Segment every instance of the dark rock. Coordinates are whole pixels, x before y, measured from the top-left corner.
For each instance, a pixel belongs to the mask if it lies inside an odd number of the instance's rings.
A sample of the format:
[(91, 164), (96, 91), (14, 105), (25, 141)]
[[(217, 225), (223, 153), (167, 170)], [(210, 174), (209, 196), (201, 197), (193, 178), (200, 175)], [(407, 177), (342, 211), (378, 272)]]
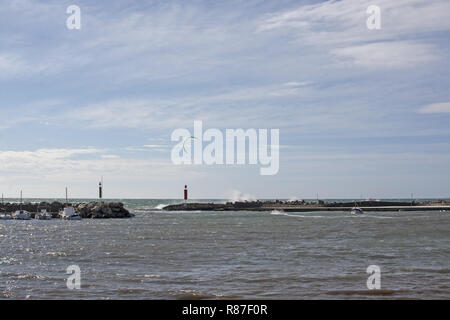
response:
[[(82, 218), (127, 218), (134, 217), (124, 206), (124, 204), (119, 202), (97, 202), (93, 201), (86, 203), (80, 203), (68, 204), (74, 207), (76, 212), (80, 214)], [(42, 202), (40, 203), (26, 203), (22, 204), (22, 209), (30, 212), (32, 216), (37, 212), (44, 209), (51, 213), (54, 218), (58, 218), (58, 213), (65, 207), (65, 203), (55, 201), (51, 203)], [(1, 211), (10, 213), (19, 210), (21, 206), (19, 203), (5, 203), (0, 207)]]

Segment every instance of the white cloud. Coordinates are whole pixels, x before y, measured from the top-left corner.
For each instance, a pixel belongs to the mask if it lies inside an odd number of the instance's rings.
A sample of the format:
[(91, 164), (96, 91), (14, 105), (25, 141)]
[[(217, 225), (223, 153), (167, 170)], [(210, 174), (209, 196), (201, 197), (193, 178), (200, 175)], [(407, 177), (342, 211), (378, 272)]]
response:
[(41, 179), (45, 176), (45, 181), (65, 181), (69, 183), (72, 181), (84, 181), (93, 177), (103, 174), (116, 178), (121, 177), (133, 177), (137, 179), (144, 173), (148, 174), (156, 168), (159, 168), (162, 177), (166, 172), (168, 177), (172, 176), (171, 171), (173, 165), (168, 161), (149, 159), (121, 158), (116, 155), (103, 155), (104, 149), (91, 149), (41, 149), (34, 151), (4, 151), (0, 152), (0, 172), (2, 172), (2, 180), (22, 180), (25, 184), (28, 179)]
[(171, 126), (169, 125), (179, 126), (182, 109), (186, 104), (178, 103), (178, 116), (173, 107), (175, 101), (158, 99), (117, 99), (89, 105), (84, 107), (77, 108), (61, 116), (65, 119), (73, 120), (91, 127), (98, 128), (118, 127), (133, 128)]
[[(175, 128), (192, 124), (192, 120), (203, 120), (215, 125), (220, 124), (225, 125), (224, 119), (228, 118), (236, 125), (237, 118), (235, 117), (237, 105), (243, 103), (248, 106), (258, 103), (260, 108), (270, 100), (275, 101), (282, 98), (299, 97), (311, 92), (310, 82), (293, 82), (235, 89), (229, 89), (224, 92), (217, 92), (209, 94), (185, 96), (181, 98), (170, 98), (165, 99), (155, 98), (118, 99), (105, 101), (76, 108), (60, 116), (63, 119), (78, 125), (83, 124), (88, 127), (101, 128), (119, 127), (132, 128)], [(247, 124), (248, 120), (261, 118), (265, 115), (248, 108), (238, 106), (242, 124)], [(278, 112), (278, 105), (270, 105), (265, 108), (270, 109), (274, 112)]]
[[(29, 78), (36, 75), (53, 74), (59, 72), (63, 69), (65, 64), (69, 64), (56, 54), (55, 56), (46, 57), (43, 60), (32, 56), (26, 56), (17, 54), (10, 52), (0, 53), (0, 78)], [(70, 59), (71, 62), (77, 62), (82, 59)], [(64, 55), (61, 51), (59, 55)]]
[(86, 149), (39, 149), (35, 151), (0, 151), (0, 170), (3, 170), (9, 173), (18, 169), (25, 170), (30, 169), (34, 170), (51, 169), (59, 170), (67, 164), (66, 160), (68, 160), (73, 156), (98, 154), (104, 151), (100, 149), (88, 148)]
[(0, 55), (0, 70), (1, 74), (14, 74), (22, 72), (25, 68), (25, 65), (23, 61), (17, 56), (16, 56), (9, 54), (4, 54)]
[(121, 158), (117, 155), (107, 154), (109, 155), (102, 155), (101, 158), (106, 159), (116, 159)]
[(411, 68), (416, 66), (421, 63), (425, 63), (437, 60), (438, 56), (435, 54), (435, 50), (433, 46), (409, 41), (404, 41), (400, 42), (378, 42), (364, 45), (341, 48), (331, 50), (331, 54), (338, 58), (340, 63), (350, 62), (352, 64), (371, 69), (377, 69), (381, 67), (388, 68)]
[[(346, 0), (338, 1), (330, 0), (316, 4), (299, 6), (299, 8), (273, 14), (261, 21), (257, 31), (271, 31), (279, 29), (295, 29), (298, 35), (314, 43), (319, 43), (325, 41), (336, 43), (381, 39), (394, 39), (399, 36), (419, 32), (445, 31), (450, 29), (450, 3), (446, 0), (436, 0), (432, 1), (422, 0), (379, 0), (375, 2), (371, 0)], [(366, 26), (368, 15), (365, 10), (370, 6), (375, 4), (381, 8), (381, 15), (382, 27), (381, 31), (369, 31)]]
[(290, 82), (284, 83), (284, 86), (291, 87), (300, 87), (310, 85), (312, 84), (312, 82), (306, 81), (301, 82), (297, 82), (293, 81), (294, 82)]
[(444, 102), (442, 103), (436, 103), (424, 106), (417, 111), (420, 113), (426, 114), (435, 113), (450, 113), (450, 102)]
[[(289, 37), (299, 43), (316, 47), (329, 52), (333, 57), (347, 58), (357, 66), (381, 68), (414, 68), (416, 64), (429, 62), (438, 59), (440, 55), (430, 44), (421, 43), (418, 39), (415, 43), (405, 41), (405, 39), (417, 38), (417, 34), (425, 34), (429, 32), (444, 31), (450, 31), (450, 1), (444, 0), (429, 1), (423, 0), (380, 0), (375, 3), (371, 0), (351, 1), (346, 0), (340, 1), (332, 0), (312, 5), (305, 5), (295, 9), (271, 15), (260, 23), (258, 32), (284, 32)], [(368, 30), (366, 26), (367, 15), (366, 10), (368, 6), (374, 4), (381, 8), (381, 17), (382, 25), (381, 30)], [(338, 63), (342, 62), (339, 58)]]
[(24, 76), (29, 76), (42, 71), (45, 69), (44, 65), (38, 63), (32, 65), (28, 62), (22, 57), (16, 54), (8, 53), (0, 54), (0, 77), (3, 78), (7, 77)]
[(167, 145), (163, 145), (151, 144), (146, 144), (148, 145), (143, 145), (143, 147), (148, 148), (163, 148), (168, 147)]

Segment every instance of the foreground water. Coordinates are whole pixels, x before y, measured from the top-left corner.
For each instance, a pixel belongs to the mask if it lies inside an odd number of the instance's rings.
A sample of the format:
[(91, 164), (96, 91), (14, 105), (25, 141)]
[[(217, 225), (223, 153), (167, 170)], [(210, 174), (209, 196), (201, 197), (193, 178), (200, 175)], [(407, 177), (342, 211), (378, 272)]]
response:
[[(291, 299), (371, 299), (388, 298), (450, 299), (450, 212), (375, 212), (357, 216), (344, 212), (285, 213), (273, 212), (163, 212), (156, 209), (176, 201), (160, 200), (120, 200), (136, 215), (134, 219), (65, 221), (0, 221), (0, 298), (15, 299), (230, 299), (244, 298)], [(81, 290), (69, 290), (66, 285), (66, 267), (77, 264), (81, 270)], [(381, 290), (368, 290), (366, 267), (377, 264), (381, 269)]]

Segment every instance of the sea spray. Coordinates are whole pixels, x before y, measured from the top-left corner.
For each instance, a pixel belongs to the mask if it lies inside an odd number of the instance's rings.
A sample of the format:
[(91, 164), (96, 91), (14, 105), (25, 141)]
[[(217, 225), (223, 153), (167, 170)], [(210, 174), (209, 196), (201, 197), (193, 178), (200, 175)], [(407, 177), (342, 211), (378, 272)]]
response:
[(235, 202), (252, 201), (256, 201), (256, 197), (252, 195), (243, 193), (241, 191), (237, 190), (234, 190), (232, 191), (231, 202)]

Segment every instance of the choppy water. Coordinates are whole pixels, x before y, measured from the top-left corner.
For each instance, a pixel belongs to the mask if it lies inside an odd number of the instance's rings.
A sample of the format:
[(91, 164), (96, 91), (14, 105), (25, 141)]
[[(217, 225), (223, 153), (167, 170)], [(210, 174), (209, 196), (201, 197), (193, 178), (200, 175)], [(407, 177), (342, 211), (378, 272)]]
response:
[[(154, 209), (160, 204), (174, 203), (167, 200), (122, 200), (137, 216), (132, 219), (115, 220), (49, 221), (0, 221), (0, 298), (25, 299), (141, 299), (244, 298), (293, 299), (425, 298), (450, 299), (450, 212), (375, 212), (357, 216), (342, 212), (286, 213), (271, 212), (162, 212)], [(81, 269), (81, 290), (69, 290), (66, 286), (66, 267), (77, 264)], [(381, 267), (381, 290), (368, 291), (366, 267), (373, 264)]]

